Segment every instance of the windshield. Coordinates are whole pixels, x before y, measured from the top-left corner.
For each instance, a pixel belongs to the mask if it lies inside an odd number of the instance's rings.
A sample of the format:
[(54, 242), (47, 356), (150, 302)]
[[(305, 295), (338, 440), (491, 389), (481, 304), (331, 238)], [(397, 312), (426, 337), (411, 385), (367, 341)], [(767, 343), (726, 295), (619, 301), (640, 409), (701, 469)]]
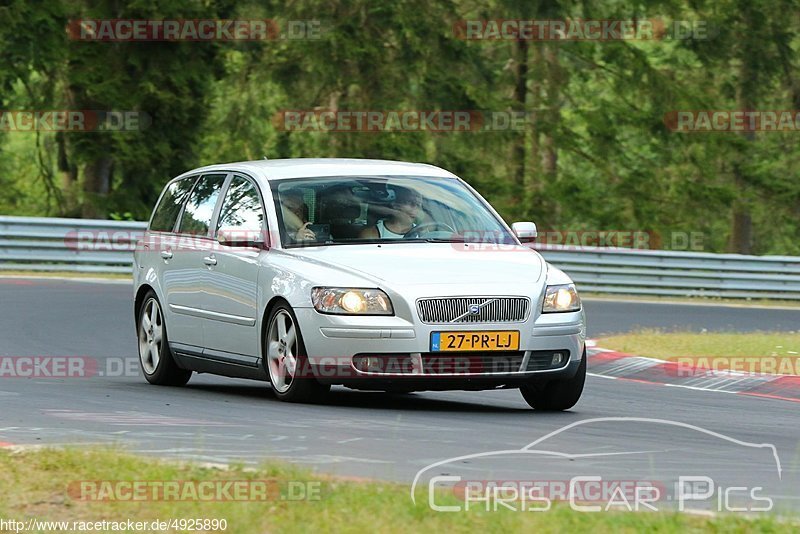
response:
[(293, 179), (273, 182), (272, 187), (282, 243), (287, 247), (384, 242), (466, 242), (517, 243), (514, 238), (495, 215), (467, 188), (459, 180), (416, 177), (353, 176)]

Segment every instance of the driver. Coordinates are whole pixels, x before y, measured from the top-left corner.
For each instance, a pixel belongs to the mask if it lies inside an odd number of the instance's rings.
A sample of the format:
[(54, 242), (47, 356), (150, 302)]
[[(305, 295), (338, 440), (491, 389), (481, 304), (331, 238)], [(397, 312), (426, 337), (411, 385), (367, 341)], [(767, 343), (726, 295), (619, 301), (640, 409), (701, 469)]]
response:
[(295, 242), (313, 241), (317, 238), (313, 231), (307, 227), (311, 224), (308, 220), (308, 208), (304, 201), (301, 191), (297, 190), (290, 190), (280, 193), (280, 200), (284, 224), (288, 235)]
[(391, 213), (388, 217), (377, 220), (376, 225), (365, 228), (360, 234), (360, 238), (383, 239), (401, 239), (416, 226), (416, 221), (420, 213), (422, 205), (422, 199), (416, 191), (402, 187), (394, 187), (395, 198), (391, 205)]

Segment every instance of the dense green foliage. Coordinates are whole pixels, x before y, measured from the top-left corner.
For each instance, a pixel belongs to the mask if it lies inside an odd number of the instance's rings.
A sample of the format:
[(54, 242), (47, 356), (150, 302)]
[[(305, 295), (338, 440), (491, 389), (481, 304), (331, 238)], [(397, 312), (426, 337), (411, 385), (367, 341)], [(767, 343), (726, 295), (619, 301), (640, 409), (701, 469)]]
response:
[[(146, 218), (165, 181), (180, 172), (205, 163), (281, 157), (369, 157), (430, 162), (458, 173), (491, 200), (508, 220), (531, 219), (544, 229), (649, 231), (659, 234), (667, 247), (671, 232), (702, 232), (705, 250), (800, 255), (800, 153), (795, 149), (800, 131), (677, 133), (668, 129), (664, 116), (676, 110), (800, 110), (799, 5), (797, 0), (486, 1), (458, 0), (297, 0), (292, 2), (212, 0), (99, 0), (7, 0), (0, 8), (0, 110), (92, 109), (141, 111), (153, 121), (139, 132), (0, 132), (0, 214)], [(71, 40), (65, 30), (69, 21), (82, 17), (121, 19), (276, 19), (283, 28), (288, 20), (319, 20), (319, 39), (192, 42), (98, 42)], [(522, 130), (466, 132), (283, 132), (273, 119), (280, 110), (469, 110), (526, 112), (528, 119)], [(701, 22), (707, 34), (685, 39), (549, 41), (463, 40), (453, 28), (459, 20), (498, 19), (652, 19)]]

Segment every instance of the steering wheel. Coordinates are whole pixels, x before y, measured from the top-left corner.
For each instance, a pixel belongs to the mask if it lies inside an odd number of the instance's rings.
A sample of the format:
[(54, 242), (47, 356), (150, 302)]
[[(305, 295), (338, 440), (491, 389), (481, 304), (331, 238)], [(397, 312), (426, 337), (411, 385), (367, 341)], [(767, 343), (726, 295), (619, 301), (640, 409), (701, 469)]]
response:
[(414, 227), (406, 233), (404, 234), (403, 238), (419, 237), (422, 230), (430, 228), (443, 228), (454, 234), (457, 232), (454, 229), (445, 223), (439, 222), (429, 222)]

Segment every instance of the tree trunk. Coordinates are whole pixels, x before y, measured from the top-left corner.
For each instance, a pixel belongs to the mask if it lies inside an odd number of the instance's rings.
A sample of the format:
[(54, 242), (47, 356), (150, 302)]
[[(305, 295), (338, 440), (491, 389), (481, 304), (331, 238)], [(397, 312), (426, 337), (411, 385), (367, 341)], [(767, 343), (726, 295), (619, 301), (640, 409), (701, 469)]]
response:
[[(733, 166), (734, 187), (737, 197), (733, 203), (732, 210), (730, 250), (735, 253), (744, 254), (753, 254), (752, 220), (749, 193), (749, 180), (743, 167), (743, 163), (747, 161), (750, 145), (755, 139), (755, 133), (751, 131), (744, 131), (740, 134), (746, 142), (745, 150), (739, 151)], [(753, 110), (755, 106), (755, 99), (751, 93), (750, 74), (746, 61), (743, 61), (740, 70), (740, 81), (738, 91), (738, 102), (740, 110)]]
[[(527, 41), (522, 40), (514, 43), (515, 45), (516, 58), (514, 100), (517, 108), (513, 111), (525, 112), (527, 108), (528, 55), (529, 45)], [(514, 198), (523, 198), (522, 193), (525, 187), (525, 173), (526, 169), (525, 160), (525, 151), (526, 131), (517, 132), (517, 136), (513, 148), (513, 159), (515, 167), (514, 194)]]
[(108, 194), (110, 189), (110, 184), (113, 161), (110, 157), (101, 157), (89, 163), (84, 166), (84, 176), (83, 189), (85, 196), (82, 208), (82, 216), (85, 218), (105, 218), (108, 213), (104, 201)]
[(732, 210), (731, 231), (730, 248), (731, 252), (742, 254), (753, 254), (752, 221), (748, 196), (748, 183), (747, 178), (738, 162), (733, 166), (734, 186), (737, 193), (737, 197), (734, 201)]
[(61, 186), (63, 193), (63, 204), (61, 208), (61, 215), (74, 215), (73, 211), (76, 205), (76, 193), (75, 189), (77, 180), (77, 169), (75, 165), (70, 163), (68, 153), (67, 141), (64, 132), (59, 132), (56, 134), (57, 156), (57, 167), (58, 171), (61, 176)]
[[(328, 157), (339, 157), (341, 148), (341, 138), (343, 134), (333, 132), (326, 135), (329, 139), (328, 146)], [(337, 89), (328, 94), (328, 103), (327, 110), (333, 112), (334, 116), (338, 113), (342, 91)]]
[[(558, 178), (558, 150), (556, 137), (560, 122), (561, 92), (565, 82), (562, 75), (558, 54), (558, 45), (548, 43), (543, 45), (543, 64), (545, 71), (545, 89), (544, 102), (546, 121), (541, 131), (542, 137), (541, 157), (542, 161), (542, 178), (548, 184), (554, 184)], [(561, 203), (557, 202), (553, 204), (551, 213), (555, 223), (559, 223), (561, 212)]]
[[(750, 212), (745, 200), (741, 199), (737, 199), (734, 204), (732, 219), (731, 248), (733, 252), (743, 254), (752, 254), (752, 220)], [(737, 165), (734, 169), (735, 182), (737, 190), (743, 191), (745, 183), (740, 169)]]
[(522, 219), (541, 223), (543, 205), (541, 195), (542, 186), (541, 179), (541, 169), (540, 118), (541, 94), (542, 88), (540, 80), (542, 75), (542, 57), (541, 46), (538, 42), (534, 47), (532, 66), (530, 73), (532, 80), (530, 94), (530, 155), (525, 185), (525, 211)]

